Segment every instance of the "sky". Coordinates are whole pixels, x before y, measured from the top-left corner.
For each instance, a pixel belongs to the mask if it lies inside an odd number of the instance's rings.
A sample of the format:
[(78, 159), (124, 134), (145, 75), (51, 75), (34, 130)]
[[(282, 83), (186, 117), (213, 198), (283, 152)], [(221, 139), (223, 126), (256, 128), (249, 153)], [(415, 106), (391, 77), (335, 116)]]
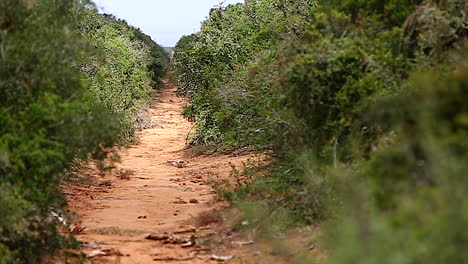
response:
[(150, 35), (158, 44), (168, 47), (173, 47), (182, 36), (197, 32), (200, 28), (201, 23), (209, 14), (211, 8), (224, 2), (224, 5), (245, 2), (242, 0), (93, 0), (101, 12), (112, 14), (119, 18), (124, 19), (131, 25), (141, 29), (144, 33)]

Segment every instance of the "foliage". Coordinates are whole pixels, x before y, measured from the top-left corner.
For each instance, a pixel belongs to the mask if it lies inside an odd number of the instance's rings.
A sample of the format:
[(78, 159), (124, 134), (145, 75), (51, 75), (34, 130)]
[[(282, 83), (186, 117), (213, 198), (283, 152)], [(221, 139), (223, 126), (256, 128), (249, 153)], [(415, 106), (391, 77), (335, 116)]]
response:
[(364, 262), (369, 263), (461, 263), (466, 257), (466, 233), (463, 227), (467, 224), (464, 172), (466, 168), (466, 64), (460, 63), (468, 33), (467, 1), (369, 1), (325, 0), (314, 4), (310, 1), (250, 0), (244, 4), (213, 9), (199, 33), (183, 39), (177, 48), (173, 64), (175, 77), (181, 87), (181, 93), (189, 96), (191, 104), (186, 108), (186, 115), (198, 122), (194, 143), (217, 144), (232, 148), (248, 145), (270, 150), (274, 159), (267, 175), (239, 188), (235, 193), (227, 195), (236, 203), (255, 198), (267, 212), (289, 212), (296, 223), (310, 224), (325, 220), (330, 227), (326, 235), (331, 250), (330, 263)]
[(354, 21), (358, 23), (362, 19), (369, 16), (377, 16), (383, 20), (389, 26), (401, 26), (409, 15), (413, 13), (417, 5), (423, 2), (422, 0), (384, 0), (386, 1), (378, 0), (323, 0), (323, 5), (332, 7), (351, 15)]
[(468, 144), (467, 137), (468, 129), (466, 121), (468, 110), (465, 103), (468, 93), (468, 74), (467, 61), (456, 63), (448, 74), (437, 71), (432, 71), (422, 74), (415, 74), (411, 79), (411, 86), (406, 92), (385, 101), (385, 108), (376, 111), (378, 117), (388, 116), (396, 130), (396, 136), (372, 154), (371, 158), (361, 164), (357, 170), (353, 170), (349, 178), (342, 178), (343, 186), (352, 184), (354, 188), (341, 190), (345, 203), (342, 216), (333, 222), (327, 235), (336, 234), (328, 241), (333, 253), (327, 263), (343, 263), (359, 261), (369, 263), (462, 263), (468, 257), (465, 242), (468, 237), (464, 227), (468, 222), (466, 193), (468, 185), (466, 179)]
[[(249, 145), (272, 149), (278, 164), (272, 172), (273, 176), (278, 177), (276, 185), (286, 188), (296, 185), (301, 189), (308, 177), (323, 177), (309, 174), (321, 174), (329, 166), (368, 157), (379, 141), (389, 130), (388, 126), (370, 124), (366, 115), (379, 98), (400, 93), (405, 86), (408, 73), (411, 69), (431, 67), (441, 60), (447, 51), (460, 45), (466, 35), (466, 18), (463, 11), (467, 6), (458, 1), (439, 3), (427, 3), (415, 8), (417, 2), (405, 1), (400, 5), (395, 1), (323, 1), (318, 6), (310, 1), (279, 1), (255, 0), (244, 4), (213, 9), (208, 20), (204, 22), (201, 31), (195, 35), (182, 39), (175, 56), (173, 66), (181, 88), (181, 93), (190, 95), (191, 101), (185, 112), (187, 116), (197, 121), (195, 143), (221, 143), (226, 147)], [(300, 208), (313, 206), (317, 217), (325, 207), (311, 205)], [(310, 191), (306, 191), (306, 196), (312, 195)], [(319, 188), (313, 187), (314, 193)]]
[(169, 66), (170, 59), (164, 48), (152, 40), (151, 37), (142, 32), (139, 28), (136, 28), (128, 24), (125, 20), (119, 19), (111, 15), (104, 14), (104, 16), (108, 22), (113, 23), (118, 23), (122, 25), (126, 28), (130, 30), (130, 34), (127, 34), (130, 39), (134, 42), (139, 41), (143, 42), (149, 50), (150, 54), (150, 60), (147, 66), (149, 71), (152, 73), (152, 78), (155, 88), (160, 88), (164, 85), (161, 80), (165, 76)]
[[(194, 36), (182, 39), (176, 50), (173, 62), (173, 66), (181, 93), (190, 95), (191, 101), (185, 112), (186, 116), (197, 121), (197, 127), (195, 141), (203, 144), (220, 143), (226, 139), (226, 135), (235, 125), (230, 123), (240, 109), (232, 109), (228, 107), (230, 99), (223, 95), (227, 89), (246, 100), (249, 95), (240, 87), (225, 87), (230, 85), (232, 78), (237, 78), (242, 75), (243, 65), (249, 64), (255, 57), (259, 53), (275, 47), (280, 41), (280, 32), (285, 31), (284, 37), (290, 37), (302, 34), (307, 21), (302, 17), (307, 17), (311, 9), (315, 7), (315, 1), (289, 1), (285, 3), (281, 1), (251, 0), (244, 5), (240, 4), (211, 9), (210, 18), (203, 23), (201, 32)], [(248, 120), (247, 116), (243, 120)]]
[[(120, 120), (122, 133), (121, 138), (125, 141), (132, 140), (135, 128), (136, 114), (146, 103), (151, 93), (153, 87), (160, 87), (160, 79), (166, 70), (168, 57), (159, 45), (154, 42), (140, 31), (127, 25), (125, 21), (118, 20), (111, 16), (100, 16), (93, 10), (86, 10), (83, 18), (80, 22), (80, 30), (84, 37), (102, 50), (101, 54), (97, 54), (81, 65), (81, 71), (87, 74), (86, 82), (90, 85), (90, 90), (96, 98), (116, 115), (116, 119)], [(158, 83), (151, 83), (153, 78)]]
[(347, 137), (357, 128), (363, 130), (364, 126), (358, 126), (369, 104), (373, 104), (378, 95), (395, 93), (401, 86), (403, 76), (407, 67), (404, 60), (404, 45), (401, 40), (403, 32), (398, 29), (386, 31), (375, 22), (364, 29), (356, 30), (352, 28), (333, 25), (346, 25), (346, 17), (339, 13), (316, 13), (317, 24), (304, 38), (281, 53), (278, 62), (278, 81), (271, 88), (275, 94), (282, 95), (266, 102), (275, 110), (270, 115), (277, 119), (277, 124), (285, 124), (277, 141), (285, 143), (281, 144), (296, 151), (313, 151), (322, 161), (333, 160), (334, 154), (339, 160), (347, 159), (349, 143)]
[[(59, 189), (59, 184), (63, 179), (65, 172), (76, 159), (104, 159), (107, 153), (128, 130), (122, 123), (132, 124), (133, 116), (144, 104), (151, 86), (150, 62), (156, 59), (151, 57), (149, 49), (140, 41), (132, 40), (132, 30), (101, 17), (89, 2), (72, 0), (40, 0), (36, 1), (18, 0), (0, 0), (0, 80), (0, 263), (41, 263), (44, 257), (62, 248), (76, 246), (76, 240), (59, 234), (55, 222), (51, 216), (51, 210), (61, 211), (67, 205)], [(102, 27), (101, 35), (92, 35), (98, 27)]]

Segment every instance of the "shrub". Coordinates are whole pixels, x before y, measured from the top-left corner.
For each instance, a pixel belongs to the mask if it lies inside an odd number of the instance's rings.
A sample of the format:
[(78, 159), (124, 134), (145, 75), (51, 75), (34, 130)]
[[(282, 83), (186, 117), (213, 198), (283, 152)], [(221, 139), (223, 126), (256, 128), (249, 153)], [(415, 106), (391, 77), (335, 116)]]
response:
[(376, 110), (390, 116), (397, 135), (372, 154), (370, 160), (363, 162), (358, 170), (353, 170), (349, 178), (343, 178), (343, 186), (352, 184), (353, 188), (342, 189), (344, 205), (343, 212), (327, 233), (332, 239), (329, 245), (333, 253), (327, 263), (346, 263), (350, 262), (381, 263), (461, 263), (467, 258), (465, 241), (468, 235), (464, 227), (468, 223), (466, 191), (468, 185), (466, 181), (466, 160), (468, 151), (466, 118), (468, 111), (465, 103), (468, 90), (467, 61), (456, 63), (448, 73), (437, 71), (415, 74), (411, 79), (409, 90), (385, 101), (386, 108)]
[[(414, 177), (413, 171), (418, 169), (416, 163), (403, 156), (401, 149), (389, 147), (375, 164), (371, 166), (376, 150), (399, 136), (389, 114), (381, 114), (378, 123), (370, 113), (387, 107), (396, 111), (398, 107), (386, 105), (382, 99), (401, 95), (400, 103), (412, 105), (411, 101), (404, 100), (409, 85), (408, 78), (410, 72), (434, 69), (447, 72), (445, 64), (455, 61), (460, 57), (449, 52), (464, 45), (467, 35), (467, 1), (347, 1), (333, 0), (314, 3), (306, 0), (294, 1), (252, 0), (244, 4), (213, 9), (199, 33), (181, 40), (174, 59), (174, 71), (181, 88), (181, 94), (188, 95), (191, 100), (185, 114), (198, 123), (194, 143), (209, 144), (221, 144), (225, 147), (233, 148), (247, 145), (270, 150), (274, 159), (269, 175), (239, 191), (239, 197), (244, 198), (246, 193), (272, 207), (278, 206), (278, 198), (291, 213), (306, 223), (326, 219), (336, 212), (336, 208), (325, 202), (331, 200), (339, 208), (342, 201), (339, 178), (341, 174), (358, 174), (377, 185), (372, 196), (381, 209), (396, 206), (391, 194), (396, 190), (406, 192), (408, 177)], [(384, 163), (401, 164), (398, 169), (384, 168)], [(410, 122), (408, 134), (420, 132)], [(418, 146), (412, 156), (423, 155)], [(391, 170), (396, 179), (387, 177)], [(343, 166), (345, 171), (334, 170)]]
[(65, 172), (76, 160), (92, 158), (98, 160), (104, 160), (108, 152), (123, 136), (134, 128), (132, 122), (135, 113), (145, 104), (151, 85), (150, 63), (155, 60), (146, 45), (139, 40), (132, 40), (133, 31), (115, 22), (104, 20), (88, 1), (68, 0), (2, 0), (0, 4), (0, 83), (0, 263), (41, 263), (46, 255), (54, 254), (59, 249), (78, 246), (73, 238), (58, 234), (55, 221), (51, 217), (51, 210), (61, 212), (67, 204), (58, 185), (64, 178)]

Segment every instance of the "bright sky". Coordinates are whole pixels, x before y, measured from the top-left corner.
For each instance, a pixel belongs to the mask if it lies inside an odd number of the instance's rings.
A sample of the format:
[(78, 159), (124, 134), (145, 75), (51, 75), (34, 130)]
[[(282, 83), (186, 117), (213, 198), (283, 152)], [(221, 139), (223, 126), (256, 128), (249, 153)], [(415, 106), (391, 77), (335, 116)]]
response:
[(181, 37), (198, 31), (201, 23), (209, 14), (210, 9), (221, 2), (225, 2), (223, 5), (245, 2), (241, 0), (148, 0), (94, 0), (101, 12), (113, 14), (117, 17), (125, 20), (130, 24), (141, 29), (145, 33), (151, 36), (157, 42), (163, 46), (173, 47)]

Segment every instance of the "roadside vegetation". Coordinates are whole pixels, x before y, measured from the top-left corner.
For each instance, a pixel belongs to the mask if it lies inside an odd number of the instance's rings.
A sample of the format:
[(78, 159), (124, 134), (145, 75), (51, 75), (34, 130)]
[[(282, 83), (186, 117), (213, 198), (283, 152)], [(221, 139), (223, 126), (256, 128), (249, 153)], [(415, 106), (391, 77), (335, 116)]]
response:
[[(326, 263), (462, 263), (467, 259), (468, 189), (467, 175), (468, 131), (468, 45), (468, 2), (461, 0), (400, 1), (308, 0), (248, 0), (241, 4), (213, 8), (199, 33), (183, 37), (176, 47), (172, 65), (174, 78), (179, 86), (179, 93), (191, 99), (183, 114), (197, 123), (192, 144), (214, 145), (221, 149), (253, 148), (271, 153), (272, 163), (267, 174), (227, 195), (237, 205), (252, 213), (251, 225), (268, 222), (270, 231), (277, 231), (291, 226), (317, 224), (324, 226), (324, 245), (330, 250)], [(309, 263), (314, 260), (297, 259), (297, 263)]]
[(99, 14), (91, 2), (79, 0), (1, 0), (0, 5), (0, 263), (42, 263), (45, 258), (64, 248), (77, 247), (78, 243), (74, 239), (58, 231), (57, 215), (65, 214), (66, 203), (58, 184), (66, 177), (65, 171), (69, 169), (79, 160), (103, 160), (114, 146), (125, 144), (131, 141), (140, 119), (139, 114), (149, 102), (150, 96), (162, 85), (161, 78), (165, 73), (169, 60), (163, 49), (142, 32), (111, 16)]
[(58, 216), (66, 216), (66, 201), (59, 185), (79, 161), (104, 161), (116, 147), (130, 144), (145, 118), (144, 109), (161, 86), (170, 62), (172, 77), (179, 87), (178, 93), (190, 99), (183, 115), (197, 123), (191, 136), (192, 144), (222, 150), (246, 149), (267, 153), (272, 161), (266, 168), (249, 166), (245, 172), (253, 175), (248, 183), (242, 182), (235, 191), (224, 192), (226, 197), (244, 211), (246, 220), (238, 226), (256, 228), (262, 236), (270, 236), (293, 226), (319, 225), (323, 231), (319, 246), (328, 256), (319, 260), (284, 252), (290, 263), (434, 263), (460, 264), (468, 259), (468, 100), (468, 1), (461, 0), (247, 0), (241, 4), (213, 8), (198, 33), (183, 37), (177, 45), (171, 62), (165, 50), (138, 29), (115, 17), (98, 13), (92, 2), (85, 0), (0, 0), (0, 264), (21, 263), (42, 263), (52, 255), (64, 253), (63, 249), (78, 248), (80, 243), (64, 231)]

